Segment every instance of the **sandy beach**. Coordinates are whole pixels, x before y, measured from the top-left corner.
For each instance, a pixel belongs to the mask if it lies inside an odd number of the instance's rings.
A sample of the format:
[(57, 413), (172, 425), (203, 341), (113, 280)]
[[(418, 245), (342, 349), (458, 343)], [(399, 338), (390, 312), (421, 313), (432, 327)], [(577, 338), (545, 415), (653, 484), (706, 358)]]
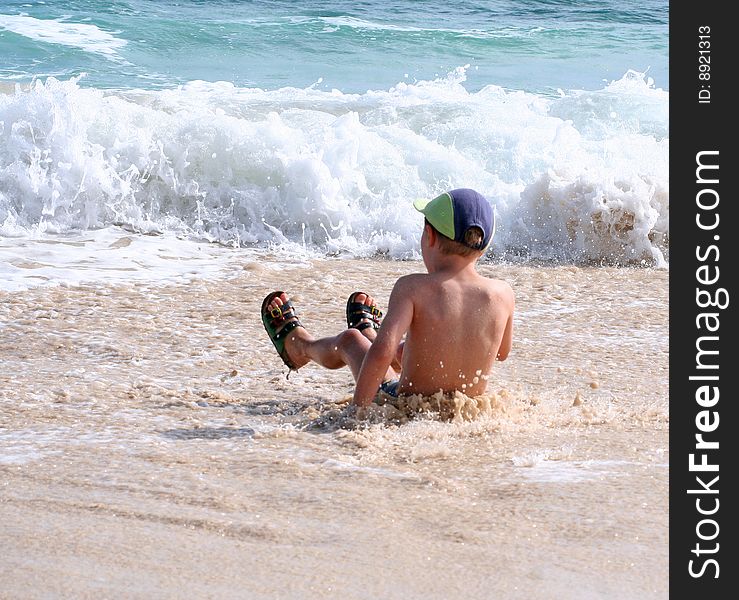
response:
[(350, 372), (307, 366), (289, 377), (260, 324), (259, 305), (269, 290), (291, 291), (305, 326), (315, 334), (333, 334), (342, 328), (346, 297), (356, 289), (370, 290), (383, 306), (397, 277), (423, 267), (419, 261), (307, 259), (291, 266), (272, 253), (246, 259), (234, 251), (232, 275), (186, 283), (93, 283), (0, 292), (0, 524), (2, 598), (583, 598), (665, 598), (668, 586), (668, 271), (654, 269), (483, 264), (480, 272), (510, 281), (517, 299), (513, 349), (508, 361), (496, 365), (486, 398), (451, 401), (443, 415), (379, 406), (368, 421), (357, 422), (344, 411), (353, 387)]
[[(670, 265), (670, 12), (666, 0), (581, 4), (486, 0), (478, 2), (238, 2), (66, 0), (62, 2), (6, 2), (0, 16), (0, 600), (316, 599), (343, 600), (648, 600), (668, 597), (669, 419), (668, 386), (668, 281)], [(494, 210), (496, 229), (479, 271), (510, 282), (516, 297), (512, 352), (492, 372), (486, 395), (403, 399), (377, 404), (360, 420), (349, 405), (354, 386), (350, 372), (307, 366), (289, 375), (263, 328), (259, 312), (263, 298), (275, 289), (290, 292), (305, 327), (317, 337), (343, 330), (347, 296), (359, 290), (372, 294), (384, 310), (396, 278), (420, 269), (422, 218), (412, 203), (458, 187), (481, 193)]]

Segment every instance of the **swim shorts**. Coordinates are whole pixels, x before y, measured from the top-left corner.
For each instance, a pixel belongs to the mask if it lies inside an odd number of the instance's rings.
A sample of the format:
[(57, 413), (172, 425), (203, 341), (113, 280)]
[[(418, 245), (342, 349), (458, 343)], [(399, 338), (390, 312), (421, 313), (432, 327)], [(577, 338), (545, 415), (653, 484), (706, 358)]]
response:
[(398, 397), (399, 380), (388, 380), (383, 382), (378, 390), (388, 395), (394, 398)]

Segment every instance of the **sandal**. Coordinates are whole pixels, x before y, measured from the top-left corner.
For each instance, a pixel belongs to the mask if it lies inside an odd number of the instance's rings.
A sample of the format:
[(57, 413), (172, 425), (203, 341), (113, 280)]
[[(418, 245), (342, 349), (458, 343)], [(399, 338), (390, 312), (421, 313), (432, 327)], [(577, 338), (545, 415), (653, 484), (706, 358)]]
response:
[(369, 306), (361, 302), (356, 302), (356, 296), (360, 294), (369, 295), (364, 292), (358, 291), (351, 294), (347, 300), (346, 311), (347, 328), (354, 328), (360, 331), (372, 326), (375, 330), (380, 329), (382, 313), (375, 305)]
[[(267, 310), (267, 306), (271, 303), (273, 299), (281, 295), (283, 291), (274, 291), (265, 297), (262, 304), (261, 311), (262, 321), (267, 332), (276, 349), (284, 363), (292, 371), (297, 371), (298, 367), (291, 361), (285, 348), (285, 340), (288, 334), (294, 329), (303, 325), (299, 322), (295, 308), (290, 300), (286, 302), (281, 306), (270, 311)], [(285, 322), (287, 318), (295, 318), (294, 320)]]

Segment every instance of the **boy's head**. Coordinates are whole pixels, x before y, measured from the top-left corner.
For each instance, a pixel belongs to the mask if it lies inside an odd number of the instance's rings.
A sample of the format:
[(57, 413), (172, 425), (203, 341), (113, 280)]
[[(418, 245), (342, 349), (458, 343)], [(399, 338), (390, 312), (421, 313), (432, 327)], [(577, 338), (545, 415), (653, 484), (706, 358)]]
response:
[(462, 188), (446, 192), (431, 200), (415, 200), (414, 207), (425, 216), (426, 221), (439, 235), (441, 252), (447, 254), (456, 254), (464, 256), (484, 252), (492, 239), (495, 229), (494, 211), (488, 201), (479, 193), (470, 189)]

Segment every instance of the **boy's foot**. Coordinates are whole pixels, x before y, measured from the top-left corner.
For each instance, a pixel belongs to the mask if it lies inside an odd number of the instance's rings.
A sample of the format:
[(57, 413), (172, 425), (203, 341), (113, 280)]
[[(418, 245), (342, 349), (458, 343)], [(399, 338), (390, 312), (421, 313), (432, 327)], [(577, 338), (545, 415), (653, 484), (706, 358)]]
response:
[(376, 336), (376, 330), (380, 328), (382, 314), (372, 297), (363, 292), (354, 292), (349, 297), (347, 301), (346, 310), (347, 328), (356, 328), (372, 341)]
[(311, 340), (309, 335), (298, 319), (293, 305), (286, 293), (278, 291), (270, 293), (264, 300), (262, 306), (262, 319), (269, 336), (286, 365), (292, 370), (296, 370), (308, 363), (310, 360), (302, 350), (303, 342)]

